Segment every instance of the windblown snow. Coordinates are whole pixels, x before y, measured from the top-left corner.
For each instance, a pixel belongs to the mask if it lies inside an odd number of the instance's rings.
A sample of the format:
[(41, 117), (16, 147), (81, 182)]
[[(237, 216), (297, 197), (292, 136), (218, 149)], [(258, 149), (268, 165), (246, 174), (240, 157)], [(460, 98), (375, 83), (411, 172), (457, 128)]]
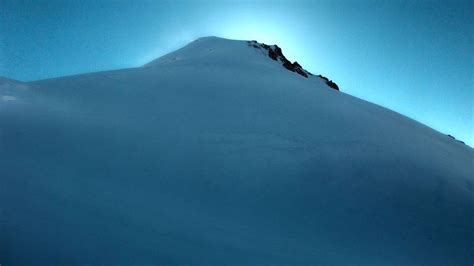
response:
[(208, 37), (199, 39), (142, 67), (86, 74), (24, 83), (2, 78), (0, 82), (0, 265), (47, 264), (272, 265), (471, 265), (474, 261), (474, 198), (473, 149), (447, 136), (399, 114), (332, 89), (318, 76), (305, 77), (283, 67), (280, 61), (269, 58), (266, 50), (249, 46), (247, 42)]

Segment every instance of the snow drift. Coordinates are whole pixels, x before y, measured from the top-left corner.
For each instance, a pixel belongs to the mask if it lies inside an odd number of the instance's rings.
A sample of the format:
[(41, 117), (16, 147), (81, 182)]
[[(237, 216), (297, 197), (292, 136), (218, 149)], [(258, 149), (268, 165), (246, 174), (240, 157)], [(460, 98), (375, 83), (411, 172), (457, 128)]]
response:
[(268, 57), (268, 50), (255, 48), (247, 42), (208, 37), (200, 39), (143, 67), (65, 77), (25, 83), (4, 79), (0, 83), (0, 259), (1, 265), (40, 264), (172, 264), (220, 265), (264, 264), (303, 265), (471, 265), (474, 261), (474, 198), (473, 149), (404, 116), (330, 88), (325, 79), (312, 75), (307, 77), (282, 67), (282, 62)]

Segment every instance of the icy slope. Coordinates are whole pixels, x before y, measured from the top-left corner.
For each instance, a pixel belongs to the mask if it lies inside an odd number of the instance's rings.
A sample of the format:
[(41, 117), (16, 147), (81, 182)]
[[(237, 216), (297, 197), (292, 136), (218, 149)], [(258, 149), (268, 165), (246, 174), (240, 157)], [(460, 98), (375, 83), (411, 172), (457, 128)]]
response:
[(113, 264), (274, 265), (471, 265), (474, 260), (474, 200), (473, 149), (401, 115), (329, 88), (323, 79), (313, 76), (306, 78), (286, 69), (262, 50), (249, 46), (247, 42), (204, 37), (175, 52), (153, 61), (145, 67), (89, 74), (25, 83), (2, 80), (0, 94), (14, 100), (0, 101), (0, 263), (6, 265), (41, 264)]

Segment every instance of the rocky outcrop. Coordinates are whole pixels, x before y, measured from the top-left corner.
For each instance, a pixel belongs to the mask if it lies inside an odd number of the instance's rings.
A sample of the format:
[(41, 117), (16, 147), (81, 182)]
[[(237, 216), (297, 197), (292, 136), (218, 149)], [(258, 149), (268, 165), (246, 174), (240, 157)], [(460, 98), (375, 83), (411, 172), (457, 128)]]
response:
[(340, 90), (339, 89), (338, 85), (331, 80), (330, 81), (327, 77), (320, 75), (318, 75), (318, 77), (326, 81), (326, 84), (330, 87), (336, 90)]
[[(252, 40), (253, 41), (248, 41), (248, 45), (254, 48), (268, 50), (268, 56), (273, 60), (281, 62), (283, 67), (290, 71), (294, 72), (306, 78), (314, 75), (304, 69), (298, 62), (292, 62), (287, 59), (284, 55), (281, 48), (276, 45), (269, 45)], [(331, 88), (339, 91), (338, 85), (324, 76), (318, 75), (319, 78), (324, 79), (327, 85)]]
[(457, 139), (453, 136), (449, 134), (447, 134), (448, 137), (452, 139), (465, 145), (466, 145), (465, 142), (462, 141)]

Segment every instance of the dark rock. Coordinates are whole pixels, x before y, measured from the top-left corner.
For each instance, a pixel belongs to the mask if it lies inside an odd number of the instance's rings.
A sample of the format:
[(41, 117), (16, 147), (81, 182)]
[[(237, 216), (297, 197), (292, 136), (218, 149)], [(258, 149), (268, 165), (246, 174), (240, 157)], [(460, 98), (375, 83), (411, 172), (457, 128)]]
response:
[(299, 74), (307, 78), (308, 76), (308, 74), (301, 68), (295, 68), (295, 71)]
[(278, 56), (286, 59), (283, 54), (281, 48), (276, 45), (275, 46), (274, 50), (277, 55)]
[[(288, 70), (296, 73), (304, 77), (308, 78), (308, 76), (313, 76), (313, 74), (303, 69), (303, 67), (296, 61), (293, 63), (286, 58), (283, 54), (282, 50), (278, 45), (269, 46), (269, 45), (252, 40), (253, 41), (248, 41), (248, 45), (258, 49), (262, 48), (268, 50), (268, 56), (273, 60), (282, 62), (282, 66)], [(339, 91), (338, 85), (331, 80), (321, 75), (317, 76), (321, 78), (326, 81), (326, 84), (331, 88)]]
[(320, 75), (317, 76), (322, 79), (323, 79), (327, 82), (329, 82), (329, 79), (327, 77)]
[(449, 134), (447, 134), (447, 136), (458, 142), (459, 142), (465, 145), (465, 142), (462, 141), (457, 139), (453, 136)]
[(269, 49), (268, 53), (269, 57), (276, 61), (278, 57), (274, 50), (270, 49)]
[(283, 61), (283, 66), (287, 69), (293, 72), (295, 72), (295, 70), (294, 66), (290, 61), (286, 60)]
[(338, 85), (331, 80), (329, 80), (326, 84), (330, 87), (334, 89), (339, 91), (339, 89)]

